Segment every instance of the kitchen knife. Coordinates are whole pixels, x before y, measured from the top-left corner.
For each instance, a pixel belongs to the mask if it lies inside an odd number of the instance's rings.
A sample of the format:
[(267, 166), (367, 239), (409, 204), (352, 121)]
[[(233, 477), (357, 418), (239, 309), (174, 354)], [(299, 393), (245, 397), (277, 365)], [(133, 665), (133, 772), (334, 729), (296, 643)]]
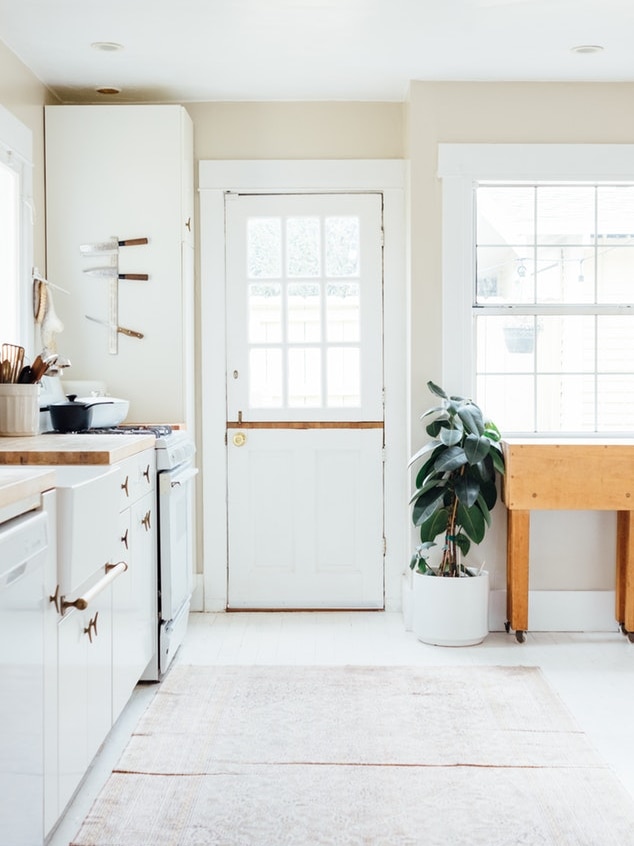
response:
[(118, 273), (118, 269), (115, 267), (97, 267), (85, 269), (82, 271), (86, 274), (129, 280), (135, 280), (146, 281), (150, 278), (148, 274), (140, 273)]
[(112, 324), (107, 321), (101, 320), (85, 314), (86, 319), (107, 327), (116, 329), (118, 333), (131, 337), (142, 339), (144, 337), (143, 333), (138, 332), (130, 329)]
[(93, 244), (86, 244), (80, 245), (80, 252), (84, 254), (115, 252), (121, 247), (128, 246), (143, 245), (148, 243), (148, 237), (118, 240), (114, 237), (106, 241)]

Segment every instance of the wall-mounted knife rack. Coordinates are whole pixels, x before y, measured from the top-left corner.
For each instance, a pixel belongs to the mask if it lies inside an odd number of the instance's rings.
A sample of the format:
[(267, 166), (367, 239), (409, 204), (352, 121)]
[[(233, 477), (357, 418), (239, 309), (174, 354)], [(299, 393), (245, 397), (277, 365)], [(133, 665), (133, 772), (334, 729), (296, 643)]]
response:
[[(119, 281), (123, 279), (147, 281), (149, 278), (148, 274), (138, 273), (121, 273), (119, 267), (119, 248), (124, 247), (148, 244), (149, 239), (145, 237), (130, 239), (120, 239), (116, 236), (111, 236), (108, 240), (100, 243), (80, 245), (80, 251), (84, 257), (100, 257), (104, 261), (97, 267), (85, 268), (83, 272), (90, 275), (102, 276), (109, 280), (108, 316), (107, 322), (109, 330), (108, 353), (113, 354), (118, 354), (119, 318)], [(142, 333), (128, 331), (124, 333), (134, 337), (143, 338)]]

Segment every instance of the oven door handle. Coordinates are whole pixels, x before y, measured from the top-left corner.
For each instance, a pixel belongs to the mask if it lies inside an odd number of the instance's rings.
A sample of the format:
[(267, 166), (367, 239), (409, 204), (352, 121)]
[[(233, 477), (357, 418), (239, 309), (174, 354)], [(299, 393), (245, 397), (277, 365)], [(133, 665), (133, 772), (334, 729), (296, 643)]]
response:
[(167, 490), (184, 485), (196, 476), (199, 472), (198, 468), (190, 467), (179, 472), (173, 473), (166, 472), (162, 473), (160, 480), (162, 489)]

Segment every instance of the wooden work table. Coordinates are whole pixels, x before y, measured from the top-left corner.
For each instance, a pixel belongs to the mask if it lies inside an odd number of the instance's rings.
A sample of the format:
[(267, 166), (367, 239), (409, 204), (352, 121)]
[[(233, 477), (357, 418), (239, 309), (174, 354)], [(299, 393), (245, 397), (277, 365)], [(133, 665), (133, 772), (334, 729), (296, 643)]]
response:
[(114, 464), (139, 452), (154, 447), (156, 437), (152, 434), (88, 434), (84, 433), (48, 434), (26, 437), (0, 437), (0, 465), (19, 465), (24, 466), (102, 464)]
[(517, 641), (522, 642), (528, 625), (529, 548), (530, 514), (531, 510), (608, 510), (617, 512), (616, 588), (615, 616), (623, 631), (634, 641), (634, 439), (507, 439), (502, 442), (507, 470), (503, 479), (503, 500), (508, 510), (507, 563), (507, 631), (515, 629)]

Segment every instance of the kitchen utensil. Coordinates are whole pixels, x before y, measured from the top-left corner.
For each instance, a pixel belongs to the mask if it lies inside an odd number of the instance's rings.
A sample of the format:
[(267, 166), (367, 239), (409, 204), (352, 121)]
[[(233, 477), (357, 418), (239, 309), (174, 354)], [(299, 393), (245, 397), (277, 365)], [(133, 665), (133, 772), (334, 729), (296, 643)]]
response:
[(84, 315), (87, 319), (112, 329), (116, 329), (117, 332), (124, 335), (141, 339), (144, 337), (143, 333), (120, 326), (107, 321), (104, 321), (88, 315)]
[(33, 373), (32, 369), (29, 365), (25, 365), (22, 369), (19, 374), (17, 382), (20, 384), (30, 384), (35, 382), (36, 380), (33, 379)]
[(146, 281), (149, 279), (149, 275), (142, 273), (119, 273), (117, 267), (111, 266), (113, 267), (98, 267), (85, 269), (82, 271), (86, 274), (118, 279)]
[(24, 348), (19, 345), (7, 343), (3, 343), (1, 349), (1, 354), (3, 362), (8, 361), (8, 373), (6, 372), (6, 365), (3, 365), (5, 369), (2, 380), (6, 383), (16, 383), (23, 364), (24, 352)]
[(61, 433), (86, 431), (91, 428), (93, 406), (99, 404), (106, 404), (111, 401), (104, 398), (100, 398), (88, 403), (77, 401), (75, 394), (69, 394), (66, 402), (53, 403), (40, 409), (40, 411), (49, 411), (53, 428)]
[(125, 239), (119, 240), (114, 237), (103, 242), (91, 244), (84, 244), (80, 246), (80, 252), (86, 255), (97, 253), (107, 253), (116, 252), (119, 247), (141, 245), (148, 244), (148, 237), (141, 237), (143, 238)]

